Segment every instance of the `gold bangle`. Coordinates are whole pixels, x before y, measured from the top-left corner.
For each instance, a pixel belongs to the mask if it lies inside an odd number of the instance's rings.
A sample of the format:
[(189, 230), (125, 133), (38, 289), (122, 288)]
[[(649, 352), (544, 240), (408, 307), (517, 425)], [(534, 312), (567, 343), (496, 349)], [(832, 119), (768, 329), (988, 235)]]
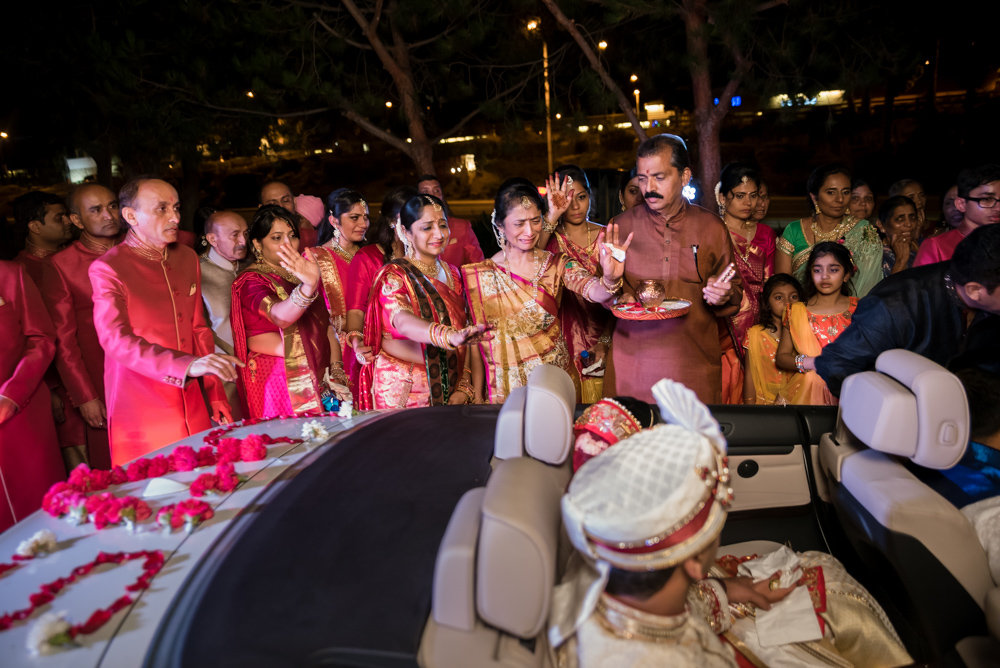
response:
[(601, 280), (601, 284), (610, 294), (614, 295), (618, 293), (622, 288), (623, 284), (623, 277), (619, 277), (613, 284), (609, 285), (606, 282), (606, 277), (602, 275)]
[(350, 346), (352, 337), (356, 337), (360, 338), (363, 343), (364, 337), (362, 331), (353, 330), (346, 333), (346, 340)]

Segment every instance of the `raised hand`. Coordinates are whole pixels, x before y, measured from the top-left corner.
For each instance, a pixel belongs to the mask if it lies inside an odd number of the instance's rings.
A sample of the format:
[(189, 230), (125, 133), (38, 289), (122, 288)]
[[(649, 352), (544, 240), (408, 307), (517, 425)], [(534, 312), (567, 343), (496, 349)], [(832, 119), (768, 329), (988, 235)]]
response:
[(281, 267), (300, 280), (306, 290), (305, 296), (311, 297), (320, 282), (320, 271), (318, 263), (311, 249), (306, 249), (305, 254), (300, 256), (289, 244), (283, 243), (277, 250)]
[(549, 211), (546, 218), (551, 222), (558, 221), (569, 207), (570, 201), (572, 194), (572, 184), (568, 177), (561, 177), (558, 173), (546, 178), (545, 187)]
[(449, 336), (449, 343), (456, 347), (464, 345), (473, 345), (484, 341), (493, 340), (493, 335), (492, 330), (493, 326), (489, 324), (477, 324), (452, 332)]
[[(597, 245), (600, 250), (600, 262), (604, 276), (611, 282), (617, 281), (624, 273), (625, 264), (624, 256), (631, 244), (634, 235), (630, 233), (624, 243), (620, 243), (619, 226), (612, 221), (598, 236)], [(614, 255), (618, 255), (621, 259), (616, 259)]]

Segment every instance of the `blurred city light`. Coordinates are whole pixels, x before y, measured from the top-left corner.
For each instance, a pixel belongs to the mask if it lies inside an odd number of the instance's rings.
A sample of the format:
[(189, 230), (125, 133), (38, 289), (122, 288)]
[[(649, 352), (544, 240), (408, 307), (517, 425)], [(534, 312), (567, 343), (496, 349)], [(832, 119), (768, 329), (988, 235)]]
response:
[(598, 48), (602, 50), (606, 49), (608, 47), (608, 43), (603, 40), (598, 43)]

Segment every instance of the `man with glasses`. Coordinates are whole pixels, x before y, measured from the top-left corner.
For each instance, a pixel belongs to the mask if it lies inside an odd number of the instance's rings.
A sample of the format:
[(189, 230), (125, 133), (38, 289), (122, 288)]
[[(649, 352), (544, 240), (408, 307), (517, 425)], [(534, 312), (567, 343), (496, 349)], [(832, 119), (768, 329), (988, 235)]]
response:
[(954, 206), (964, 217), (957, 228), (923, 242), (914, 261), (913, 267), (949, 260), (953, 255), (958, 244), (973, 231), (982, 226), (1000, 222), (1000, 207), (997, 202), (1000, 197), (1000, 164), (988, 164), (975, 168), (963, 170), (958, 176), (957, 193)]

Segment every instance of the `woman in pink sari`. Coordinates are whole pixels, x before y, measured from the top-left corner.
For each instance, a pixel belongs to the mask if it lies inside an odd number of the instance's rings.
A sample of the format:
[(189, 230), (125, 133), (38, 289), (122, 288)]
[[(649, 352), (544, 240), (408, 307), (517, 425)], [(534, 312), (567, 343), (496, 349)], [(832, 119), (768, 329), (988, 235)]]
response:
[[(395, 233), (395, 221), (403, 205), (419, 192), (411, 186), (399, 186), (389, 191), (384, 197), (379, 215), (366, 235), (375, 242), (363, 247), (355, 254), (349, 265), (346, 298), (347, 315), (345, 340), (360, 368), (373, 362), (375, 356), (371, 348), (364, 341), (364, 324), (372, 286), (380, 269), (394, 258), (403, 258), (404, 246)], [(370, 392), (357, 392), (356, 397), (358, 409), (372, 410)]]
[(368, 205), (360, 194), (352, 190), (342, 188), (331, 192), (327, 199), (327, 211), (318, 228), (318, 246), (313, 249), (321, 274), (321, 285), (324, 301), (341, 347), (341, 354), (350, 383), (349, 387), (355, 394), (361, 365), (355, 357), (353, 349), (349, 349), (345, 328), (347, 316), (347, 295), (349, 283), (349, 266), (365, 238), (369, 225)]
[[(562, 331), (570, 357), (581, 379), (583, 404), (591, 404), (603, 398), (603, 368), (614, 328), (615, 319), (609, 310), (603, 306), (589, 301), (579, 294), (570, 293), (563, 296), (559, 312)], [(585, 172), (575, 165), (562, 165), (555, 170), (556, 174), (569, 182), (568, 205), (545, 249), (554, 254), (561, 253), (574, 260), (591, 275), (601, 276), (597, 238), (605, 228), (588, 220), (591, 204), (591, 188)], [(584, 370), (597, 364), (598, 369), (588, 372)], [(587, 351), (586, 360), (580, 356)]]
[(443, 202), (431, 195), (416, 195), (401, 208), (395, 232), (405, 245), (405, 257), (391, 261), (380, 270), (374, 281), (365, 321), (364, 344), (372, 349), (374, 361), (362, 369), (359, 393), (370, 396), (374, 409), (408, 408), (434, 405), (474, 403), (478, 395), (472, 380), (482, 378), (482, 363), (468, 352), (468, 347), (492, 336), (487, 325), (468, 326), (460, 273), (455, 267), (440, 260), (439, 255), (447, 248), (450, 232)]
[(720, 343), (722, 351), (722, 389), (723, 401), (728, 404), (743, 404), (743, 354), (747, 331), (758, 322), (760, 297), (764, 284), (774, 272), (774, 256), (776, 248), (776, 234), (768, 225), (754, 221), (753, 217), (757, 208), (761, 181), (756, 171), (744, 165), (730, 163), (722, 171), (716, 193), (721, 215), (727, 227), (734, 250), (733, 256), (736, 268), (743, 282), (744, 291), (740, 309), (735, 315), (719, 319)]
[(313, 252), (299, 255), (298, 227), (293, 216), (280, 206), (266, 205), (258, 209), (251, 224), (249, 238), (256, 261), (234, 281), (231, 317), (235, 352), (245, 366), (239, 370), (244, 415), (254, 418), (317, 414), (331, 408), (333, 397), (349, 398), (348, 383), (341, 360), (341, 350), (324, 302), (320, 298), (320, 270)]

